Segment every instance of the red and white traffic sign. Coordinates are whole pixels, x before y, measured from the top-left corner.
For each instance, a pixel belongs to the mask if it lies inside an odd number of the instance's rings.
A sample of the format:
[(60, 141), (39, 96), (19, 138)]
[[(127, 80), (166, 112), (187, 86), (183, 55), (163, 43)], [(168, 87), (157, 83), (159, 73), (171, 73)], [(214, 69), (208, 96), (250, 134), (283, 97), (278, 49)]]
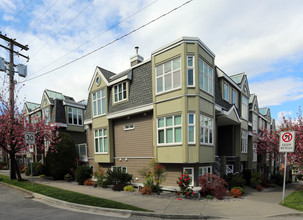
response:
[(280, 135), (280, 139), (279, 152), (294, 152), (295, 144), (295, 132), (293, 131), (288, 131), (286, 132), (281, 132)]

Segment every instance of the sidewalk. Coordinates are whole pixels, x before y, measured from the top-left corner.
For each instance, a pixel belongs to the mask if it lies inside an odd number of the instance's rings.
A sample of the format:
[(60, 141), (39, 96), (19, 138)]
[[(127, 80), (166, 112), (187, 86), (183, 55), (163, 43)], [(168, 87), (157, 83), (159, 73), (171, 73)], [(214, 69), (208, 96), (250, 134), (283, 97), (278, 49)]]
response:
[[(144, 196), (137, 193), (131, 194), (127, 192), (117, 192), (105, 189), (99, 187), (95, 188), (87, 186), (81, 186), (74, 183), (70, 183), (63, 181), (56, 181), (34, 177), (34, 182), (60, 188), (85, 194), (93, 196), (100, 197), (128, 204), (154, 211), (153, 216), (161, 217), (160, 216), (165, 214), (165, 218), (209, 218), (222, 218), (226, 219), (235, 217), (238, 218), (242, 217), (255, 219), (273, 216), (298, 215), (303, 217), (303, 212), (298, 211), (278, 205), (282, 198), (282, 188), (273, 188), (268, 191), (259, 192), (249, 188), (247, 190), (247, 196), (241, 199), (231, 199), (219, 201), (215, 199), (213, 200), (178, 200), (175, 198), (157, 198), (149, 196)], [(287, 185), (286, 192), (286, 196), (295, 190), (298, 186), (303, 184), (303, 182)], [(6, 172), (0, 171), (1, 174), (9, 175)], [(136, 212), (132, 212), (132, 215), (136, 214)]]

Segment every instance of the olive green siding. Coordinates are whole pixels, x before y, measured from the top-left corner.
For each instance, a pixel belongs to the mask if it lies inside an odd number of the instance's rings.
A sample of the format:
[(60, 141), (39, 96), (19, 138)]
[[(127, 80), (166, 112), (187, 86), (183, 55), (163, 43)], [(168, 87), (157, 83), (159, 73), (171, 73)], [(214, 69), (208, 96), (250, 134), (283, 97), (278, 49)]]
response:
[[(154, 148), (155, 156), (160, 162), (175, 163), (196, 163), (213, 162), (215, 150), (214, 145), (208, 146), (200, 146), (199, 139), (200, 132), (199, 119), (201, 114), (214, 119), (215, 112), (214, 103), (214, 95), (202, 91), (199, 87), (199, 58), (208, 63), (213, 68), (214, 60), (211, 56), (207, 54), (205, 50), (197, 43), (186, 43), (184, 42), (168, 50), (158, 52), (157, 54), (152, 55), (153, 90), (154, 112), (154, 120), (153, 124), (154, 128)], [(175, 90), (157, 94), (156, 92), (155, 71), (155, 67), (180, 56), (181, 62), (181, 87)], [(182, 143), (162, 146), (157, 144), (157, 119), (166, 116), (177, 115), (177, 114), (182, 116)], [(187, 87), (187, 55), (194, 56), (194, 87)], [(195, 113), (195, 144), (188, 144), (188, 113)], [(216, 134), (215, 129), (213, 129), (213, 138)], [(214, 82), (212, 87), (214, 91)], [(214, 137), (212, 142), (215, 142)]]

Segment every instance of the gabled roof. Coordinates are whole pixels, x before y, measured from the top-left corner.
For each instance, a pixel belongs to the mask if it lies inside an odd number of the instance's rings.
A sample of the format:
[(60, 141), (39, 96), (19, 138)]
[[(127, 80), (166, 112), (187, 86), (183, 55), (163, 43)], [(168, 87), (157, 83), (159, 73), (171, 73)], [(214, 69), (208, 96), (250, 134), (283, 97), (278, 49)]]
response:
[(26, 101), (24, 105), (27, 107), (28, 112), (30, 112), (34, 110), (35, 109), (40, 107), (40, 104)]
[(267, 107), (262, 107), (264, 108), (259, 108), (260, 115), (261, 114), (264, 116), (266, 116), (269, 110), (269, 108)]
[(229, 77), (237, 84), (240, 85), (242, 82), (243, 78), (245, 75), (245, 73), (238, 73), (240, 74), (236, 74)]
[(253, 103), (254, 99), (256, 96), (255, 94), (250, 94), (249, 101), (250, 104)]
[(93, 85), (94, 79), (95, 79), (97, 74), (101, 74), (100, 75), (102, 79), (106, 84), (107, 85), (109, 84), (110, 78), (116, 75), (116, 74), (112, 72), (98, 66), (97, 65), (93, 76), (91, 79), (91, 80), (88, 90), (89, 91), (91, 90)]
[(115, 76), (116, 74), (112, 72), (98, 66), (97, 67), (101, 72), (108, 82), (109, 82), (111, 77)]

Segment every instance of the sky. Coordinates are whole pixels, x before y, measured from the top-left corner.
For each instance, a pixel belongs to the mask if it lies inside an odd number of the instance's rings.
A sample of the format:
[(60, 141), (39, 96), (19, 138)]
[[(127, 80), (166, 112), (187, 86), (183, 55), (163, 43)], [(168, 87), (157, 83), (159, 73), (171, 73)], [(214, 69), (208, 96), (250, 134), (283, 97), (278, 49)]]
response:
[[(0, 31), (23, 45), (28, 45), (29, 50), (20, 52), (30, 58), (29, 62), (21, 56), (14, 55), (15, 64), (27, 64), (28, 72), (26, 79), (14, 74), (20, 88), (19, 101), (23, 100), (40, 103), (44, 89), (48, 89), (60, 92), (79, 101), (88, 98), (88, 88), (96, 67), (100, 66), (117, 74), (130, 67), (130, 57), (135, 55), (135, 46), (139, 46), (139, 54), (143, 56), (145, 60), (150, 59), (152, 52), (165, 45), (183, 36), (197, 37), (209, 47), (215, 54), (215, 64), (229, 75), (245, 72), (248, 78), (250, 92), (257, 95), (260, 107), (270, 107), (272, 116), (278, 125), (282, 115), (295, 118), (303, 101), (303, 0), (266, 0), (262, 1), (236, 0), (174, 0), (21, 0), (0, 0)], [(0, 56), (8, 62), (8, 51), (0, 47)], [(0, 81), (7, 80), (7, 75), (0, 71)], [(7, 46), (6, 41), (0, 40), (0, 44)]]

